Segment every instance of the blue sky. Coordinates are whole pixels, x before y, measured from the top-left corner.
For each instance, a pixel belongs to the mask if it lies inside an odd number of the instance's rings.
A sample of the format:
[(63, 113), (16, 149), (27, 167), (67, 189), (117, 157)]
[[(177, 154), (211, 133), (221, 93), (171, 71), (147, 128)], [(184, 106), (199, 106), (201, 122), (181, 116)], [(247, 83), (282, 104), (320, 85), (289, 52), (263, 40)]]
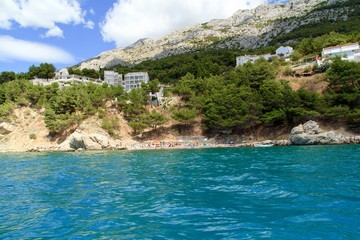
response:
[(263, 0), (250, 1), (246, 0), (47, 0), (0, 0), (0, 71), (27, 72), (30, 65), (38, 65), (43, 62), (52, 63), (59, 69), (67, 66), (71, 66), (89, 58), (94, 57), (104, 51), (119, 47), (125, 47), (141, 38), (151, 38), (155, 39), (169, 32), (197, 23), (205, 22), (215, 18), (223, 18), (230, 17), (236, 10), (241, 9), (253, 8), (267, 1)]

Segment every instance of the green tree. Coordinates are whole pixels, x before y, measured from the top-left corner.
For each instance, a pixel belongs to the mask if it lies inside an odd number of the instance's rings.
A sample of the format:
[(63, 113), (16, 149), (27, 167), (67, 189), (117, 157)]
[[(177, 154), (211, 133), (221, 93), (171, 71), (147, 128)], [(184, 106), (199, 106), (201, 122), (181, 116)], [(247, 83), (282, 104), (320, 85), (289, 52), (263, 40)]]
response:
[(182, 97), (182, 100), (187, 101), (196, 94), (196, 85), (198, 81), (193, 74), (189, 73), (188, 73), (183, 77), (182, 77), (175, 87), (173, 89), (174, 92), (178, 94)]
[(9, 71), (3, 71), (5, 72), (1, 72), (0, 77), (0, 84), (3, 84), (1, 83), (12, 81), (16, 79), (16, 75), (15, 72)]
[(252, 87), (250, 88), (259, 89), (263, 82), (268, 79), (274, 79), (276, 74), (276, 70), (274, 66), (265, 59), (261, 58), (253, 63), (249, 62), (243, 65), (236, 68), (234, 72), (230, 73), (230, 80), (231, 82), (235, 82), (239, 85), (238, 86), (242, 85), (246, 85)]
[(76, 68), (70, 67), (72, 68), (68, 68), (68, 72), (70, 75), (74, 75), (72, 74), (76, 75), (83, 76), (83, 73), (81, 69), (77, 68)]
[(241, 130), (253, 127), (260, 123), (260, 119), (262, 106), (259, 94), (253, 89), (247, 86), (242, 86), (238, 87), (233, 84), (231, 85), (225, 86), (220, 90), (209, 97), (206, 101), (204, 107), (204, 117), (203, 121), (207, 130)]
[(135, 135), (141, 133), (142, 131), (148, 127), (148, 125), (142, 122), (136, 121), (130, 121), (129, 124), (129, 126), (133, 128), (134, 132)]
[(312, 38), (303, 38), (299, 44), (297, 45), (296, 50), (300, 52), (299, 53), (303, 55), (307, 55), (312, 54), (316, 52), (314, 44), (314, 39)]
[(16, 79), (23, 80), (29, 80), (29, 75), (26, 71), (26, 73), (22, 72), (23, 73), (17, 73), (16, 75)]
[(339, 58), (335, 58), (330, 66), (330, 67), (326, 73), (327, 78), (329, 83), (329, 87), (336, 93), (353, 93), (359, 91), (360, 83), (360, 63), (354, 62), (344, 61)]
[(145, 121), (147, 125), (152, 127), (154, 129), (158, 128), (156, 127), (163, 124), (167, 122), (168, 120), (164, 115), (154, 110), (155, 111), (152, 111), (146, 116), (145, 117), (146, 120)]
[(14, 104), (10, 101), (7, 101), (1, 104), (0, 105), (0, 121), (4, 121), (9, 120), (9, 118), (13, 112), (13, 111), (15, 108)]
[(102, 120), (102, 128), (108, 132), (110, 136), (114, 137), (118, 137), (115, 131), (116, 130), (118, 129), (120, 125), (119, 124), (119, 118), (115, 116), (116, 117), (104, 117)]
[(155, 79), (153, 80), (152, 80), (148, 83), (149, 87), (149, 91), (153, 94), (160, 91), (160, 83), (159, 79)]
[(47, 106), (45, 111), (45, 115), (44, 119), (46, 127), (50, 130), (51, 133), (56, 134), (62, 133), (64, 131), (74, 124), (75, 124), (75, 122), (71, 115), (69, 113), (63, 114), (56, 114), (54, 110), (49, 106)]
[(301, 59), (302, 55), (298, 50), (294, 50), (292, 54), (290, 55), (290, 59), (293, 61), (297, 61)]
[(32, 78), (36, 77), (41, 78), (48, 79), (54, 77), (54, 72), (55, 74), (56, 69), (53, 64), (46, 63), (42, 63), (37, 67), (33, 65), (29, 67), (29, 69), (28, 73), (31, 79)]
[(100, 78), (100, 73), (97, 71), (93, 69), (89, 69), (85, 68), (83, 70), (82, 68), (82, 73), (81, 75), (92, 78), (96, 79)]
[(178, 121), (183, 124), (186, 125), (188, 125), (194, 122), (195, 122), (196, 114), (196, 110), (194, 109), (187, 109), (183, 108), (185, 109), (175, 110), (173, 111), (172, 116), (174, 120)]
[(147, 103), (149, 99), (149, 98), (146, 92), (141, 88), (136, 88), (131, 90), (128, 94), (128, 99), (127, 103), (124, 104), (123, 109), (126, 117), (128, 121), (134, 121), (139, 120), (139, 118), (142, 114), (146, 112), (146, 110), (144, 107)]

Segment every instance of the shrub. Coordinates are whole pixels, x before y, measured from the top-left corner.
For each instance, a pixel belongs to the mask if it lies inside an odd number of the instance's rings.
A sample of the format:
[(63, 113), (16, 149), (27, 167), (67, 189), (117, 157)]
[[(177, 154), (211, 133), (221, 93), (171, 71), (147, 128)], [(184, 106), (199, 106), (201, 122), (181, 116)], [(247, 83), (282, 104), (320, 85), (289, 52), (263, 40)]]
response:
[(106, 131), (107, 131), (110, 136), (118, 138), (117, 137), (119, 136), (115, 133), (115, 129), (119, 128), (119, 121), (118, 117), (114, 116), (116, 117), (107, 118), (109, 117), (104, 117), (102, 120), (102, 128)]
[(14, 109), (14, 104), (11, 102), (7, 102), (5, 103), (0, 105), (0, 121), (3, 121), (8, 119), (12, 113)]
[(34, 140), (34, 139), (38, 138), (37, 137), (35, 133), (31, 133), (30, 135), (29, 133), (29, 138)]
[(299, 51), (295, 50), (290, 56), (290, 59), (293, 61), (299, 61), (302, 56), (302, 55)]
[(25, 116), (29, 116), (31, 113), (31, 112), (28, 108), (24, 113)]
[(283, 69), (283, 74), (286, 76), (291, 76), (295, 73), (294, 72), (290, 66), (286, 66), (284, 70)]

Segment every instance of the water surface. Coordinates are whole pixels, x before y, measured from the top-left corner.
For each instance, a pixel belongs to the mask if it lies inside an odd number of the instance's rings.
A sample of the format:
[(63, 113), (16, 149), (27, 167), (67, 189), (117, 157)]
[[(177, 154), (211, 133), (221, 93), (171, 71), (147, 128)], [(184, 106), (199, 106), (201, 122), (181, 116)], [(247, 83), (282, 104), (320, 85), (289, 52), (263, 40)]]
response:
[(187, 150), (107, 152), (0, 154), (0, 239), (201, 239), (360, 239), (360, 145), (346, 146), (287, 147)]

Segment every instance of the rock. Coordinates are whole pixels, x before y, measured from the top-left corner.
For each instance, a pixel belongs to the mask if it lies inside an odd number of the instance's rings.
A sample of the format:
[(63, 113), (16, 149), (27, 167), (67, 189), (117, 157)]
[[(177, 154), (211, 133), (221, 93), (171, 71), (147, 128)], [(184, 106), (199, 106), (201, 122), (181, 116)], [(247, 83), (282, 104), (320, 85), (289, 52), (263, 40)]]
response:
[(76, 150), (80, 148), (87, 149), (84, 142), (83, 137), (81, 134), (74, 132), (76, 133), (73, 133), (70, 137), (70, 144), (69, 142), (70, 148), (71, 148)]
[(101, 150), (102, 148), (102, 146), (91, 138), (93, 137), (88, 135), (83, 135), (82, 137), (84, 145), (85, 146), (84, 149), (89, 150)]
[(90, 138), (92, 141), (100, 146), (100, 149), (106, 149), (110, 148), (110, 142), (109, 138), (103, 135), (99, 134), (94, 134), (90, 136)]
[(318, 123), (314, 121), (311, 120), (307, 122), (303, 125), (303, 128), (305, 132), (306, 133), (311, 135), (312, 134), (317, 134), (321, 132), (321, 130)]
[(59, 145), (59, 150), (62, 151), (68, 151), (69, 149), (78, 150), (78, 149), (91, 150), (113, 149), (117, 147), (116, 142), (113, 143), (115, 144), (111, 144), (112, 141), (110, 141), (109, 137), (101, 134), (89, 134), (83, 133), (76, 131), (67, 138), (69, 139), (63, 142), (63, 143)]
[(66, 152), (69, 151), (73, 151), (74, 149), (70, 147), (70, 141), (69, 139), (65, 141), (59, 145), (58, 150), (58, 151), (62, 151)]
[(308, 136), (307, 134), (303, 133), (299, 134), (291, 134), (289, 138), (289, 141), (294, 145), (309, 145), (314, 144), (313, 138)]
[(6, 122), (2, 122), (0, 125), (0, 134), (5, 135), (9, 134), (15, 130), (15, 126), (11, 124)]
[(291, 145), (290, 141), (288, 140), (275, 140), (273, 144), (276, 146), (286, 146)]
[(323, 132), (320, 128), (318, 123), (314, 121), (307, 121), (304, 125), (300, 124), (299, 126), (293, 128), (289, 137), (290, 143), (294, 145), (306, 145), (329, 144), (340, 144), (348, 142), (347, 138), (346, 138), (341, 134), (335, 131)]
[(291, 135), (303, 134), (305, 132), (304, 128), (302, 124), (298, 125), (300, 126), (294, 127), (291, 131)]

